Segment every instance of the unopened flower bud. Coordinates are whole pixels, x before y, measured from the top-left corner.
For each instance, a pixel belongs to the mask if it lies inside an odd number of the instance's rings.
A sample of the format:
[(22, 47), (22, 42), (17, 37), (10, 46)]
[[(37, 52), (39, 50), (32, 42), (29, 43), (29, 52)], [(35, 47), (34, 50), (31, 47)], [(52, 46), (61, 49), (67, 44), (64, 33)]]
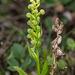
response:
[(29, 4), (28, 7), (28, 9), (30, 9), (34, 8), (34, 5), (33, 4)]
[(35, 0), (30, 0), (30, 2), (33, 2)]
[(32, 36), (36, 38), (37, 38), (37, 36), (35, 32), (32, 32)]
[(32, 51), (34, 51), (34, 48), (31, 48)]
[(34, 48), (31, 48), (32, 51)]
[(37, 0), (37, 3), (41, 2), (39, 1), (41, 0)]
[(45, 13), (45, 12), (42, 8), (40, 11), (40, 14), (44, 15)]
[(33, 40), (32, 39), (31, 44), (36, 45), (37, 41), (35, 40)]
[(30, 33), (29, 35), (28, 33), (27, 38), (29, 38), (30, 40), (31, 36)]
[(31, 17), (31, 13), (27, 13), (26, 15), (29, 19)]
[(27, 33), (32, 33), (34, 31), (31, 29), (26, 30), (29, 32)]
[(40, 17), (37, 17), (37, 21), (39, 22), (40, 21)]
[(32, 21), (33, 25), (37, 25), (37, 21), (35, 20)]
[(36, 38), (37, 36), (35, 32), (31, 29), (29, 29), (27, 30), (29, 34)]
[(40, 26), (36, 26), (37, 31), (40, 31)]
[(32, 24), (30, 20), (26, 23), (29, 25), (31, 25)]
[(38, 11), (39, 10), (33, 10), (34, 15), (36, 13), (37, 15)]

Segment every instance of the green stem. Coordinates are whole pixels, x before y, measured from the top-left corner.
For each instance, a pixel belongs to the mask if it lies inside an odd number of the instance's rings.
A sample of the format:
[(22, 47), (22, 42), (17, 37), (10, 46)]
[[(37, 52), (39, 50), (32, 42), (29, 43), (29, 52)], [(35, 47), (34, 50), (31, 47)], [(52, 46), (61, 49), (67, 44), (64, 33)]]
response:
[(37, 62), (37, 67), (38, 75), (40, 75), (40, 69), (39, 58), (39, 48), (35, 48), (37, 49), (37, 55), (38, 59)]

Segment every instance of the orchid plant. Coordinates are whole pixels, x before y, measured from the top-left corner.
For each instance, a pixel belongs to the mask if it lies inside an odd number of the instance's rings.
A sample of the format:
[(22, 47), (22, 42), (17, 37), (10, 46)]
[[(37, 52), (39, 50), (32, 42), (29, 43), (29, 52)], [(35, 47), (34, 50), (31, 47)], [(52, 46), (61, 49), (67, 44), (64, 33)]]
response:
[[(35, 62), (36, 60), (37, 66), (37, 75), (47, 75), (48, 67), (48, 61), (46, 60), (41, 71), (40, 67), (39, 54), (39, 49), (41, 45), (41, 43), (42, 29), (40, 23), (40, 15), (44, 15), (45, 13), (45, 12), (42, 8), (39, 12), (38, 9), (39, 5), (40, 7), (40, 0), (35, 0), (37, 1), (33, 0), (30, 0), (31, 4), (28, 5), (28, 9), (32, 10), (30, 11), (32, 12), (28, 12), (26, 15), (28, 19), (29, 18), (28, 22), (26, 23), (32, 28), (30, 28), (27, 30), (28, 32), (27, 38), (32, 40), (31, 41), (32, 46), (30, 48), (29, 42), (27, 42), (29, 54), (33, 59), (34, 57)], [(54, 27), (52, 27), (55, 32), (57, 32), (57, 37), (55, 38), (56, 39), (51, 42), (53, 50), (53, 54), (54, 62), (52, 65), (52, 70), (51, 75), (53, 75), (54, 71), (54, 70), (56, 67), (56, 63), (55, 63), (57, 55), (62, 56), (60, 55), (64, 55), (64, 52), (63, 54), (60, 48), (60, 47), (57, 46), (61, 43), (61, 39), (62, 37), (60, 35), (63, 29), (63, 25), (62, 21), (60, 25), (57, 23), (59, 23), (59, 19), (57, 18), (54, 25), (52, 26)], [(19, 72), (20, 75), (29, 75), (26, 73), (21, 69), (17, 67), (13, 67)]]
[[(30, 46), (28, 42), (27, 42), (29, 53), (29, 54), (33, 59), (34, 57), (35, 62), (36, 60), (37, 66), (37, 75), (45, 75), (47, 72), (48, 67), (47, 69), (48, 64), (47, 66), (47, 59), (45, 62), (41, 73), (40, 69), (39, 58), (39, 47), (41, 46), (41, 42), (42, 30), (41, 26), (39, 25), (40, 21), (40, 15), (44, 15), (45, 13), (45, 12), (42, 8), (39, 12), (38, 9), (39, 5), (40, 7), (40, 0), (35, 0), (37, 1), (31, 0), (30, 0), (31, 4), (28, 5), (28, 9), (32, 10), (30, 11), (32, 12), (29, 12), (25, 15), (29, 18), (31, 19), (26, 23), (32, 28), (30, 28), (27, 30), (29, 34), (27, 36), (28, 39), (31, 39), (31, 44), (34, 46), (30, 47)], [(23, 72), (20, 68), (16, 67), (13, 67), (19, 72), (20, 75), (28, 75), (27, 74)], [(23, 73), (24, 74), (22, 74), (22, 73)]]

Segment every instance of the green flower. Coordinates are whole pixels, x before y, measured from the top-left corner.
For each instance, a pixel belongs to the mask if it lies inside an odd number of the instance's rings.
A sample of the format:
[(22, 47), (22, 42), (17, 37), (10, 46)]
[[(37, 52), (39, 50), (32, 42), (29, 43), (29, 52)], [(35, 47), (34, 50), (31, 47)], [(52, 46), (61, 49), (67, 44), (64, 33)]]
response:
[(33, 4), (29, 4), (28, 7), (28, 9), (30, 9), (34, 8), (34, 5)]
[(45, 12), (42, 8), (40, 11), (41, 16), (42, 15), (46, 14), (45, 13)]
[(31, 13), (27, 13), (26, 15), (29, 19), (30, 18), (32, 14)]
[(32, 39), (31, 44), (36, 45), (37, 43), (37, 41), (35, 40), (33, 40)]
[(37, 21), (35, 20), (32, 21), (33, 25), (37, 25)]
[(36, 14), (38, 13), (38, 10), (33, 10), (33, 13)]

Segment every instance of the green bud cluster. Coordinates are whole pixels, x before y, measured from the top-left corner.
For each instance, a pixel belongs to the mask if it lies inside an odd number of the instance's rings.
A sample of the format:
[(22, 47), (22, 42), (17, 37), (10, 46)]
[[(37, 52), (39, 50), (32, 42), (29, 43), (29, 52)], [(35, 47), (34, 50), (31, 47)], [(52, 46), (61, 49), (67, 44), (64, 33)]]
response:
[(31, 39), (31, 43), (33, 46), (33, 50), (34, 48), (35, 47), (39, 47), (41, 45), (41, 41), (42, 31), (41, 27), (39, 26), (40, 20), (40, 15), (44, 15), (45, 13), (45, 12), (42, 8), (39, 12), (38, 9), (38, 8), (40, 4), (40, 0), (35, 0), (37, 1), (33, 0), (30, 0), (31, 4), (28, 5), (28, 9), (32, 10), (31, 11), (31, 14), (30, 12), (25, 15), (29, 18), (31, 19), (26, 23), (32, 28), (30, 29), (28, 29), (28, 33), (29, 33), (27, 36), (27, 38)]

